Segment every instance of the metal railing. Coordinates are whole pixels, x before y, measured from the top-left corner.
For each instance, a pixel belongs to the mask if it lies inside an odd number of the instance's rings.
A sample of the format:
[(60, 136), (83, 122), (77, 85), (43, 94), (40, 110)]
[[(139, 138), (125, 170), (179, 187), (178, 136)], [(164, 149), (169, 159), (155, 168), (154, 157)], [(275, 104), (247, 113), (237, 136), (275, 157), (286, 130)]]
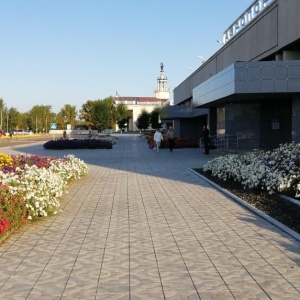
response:
[[(233, 148), (239, 148), (239, 135), (228, 135), (224, 134), (226, 135), (220, 135), (210, 136), (210, 148), (224, 149)], [(200, 138), (199, 141), (199, 149), (201, 150), (204, 145), (203, 140), (203, 138)]]

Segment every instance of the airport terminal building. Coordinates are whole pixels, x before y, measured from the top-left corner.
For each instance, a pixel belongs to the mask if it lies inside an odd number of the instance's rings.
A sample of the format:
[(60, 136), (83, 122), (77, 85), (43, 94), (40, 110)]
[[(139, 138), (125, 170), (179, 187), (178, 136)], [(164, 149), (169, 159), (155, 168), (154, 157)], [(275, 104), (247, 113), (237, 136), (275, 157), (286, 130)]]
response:
[(176, 134), (187, 137), (200, 138), (202, 134), (202, 125), (207, 124), (212, 136), (237, 136), (239, 147), (248, 149), (257, 148), (268, 149), (278, 147), (279, 144), (293, 141), (300, 142), (300, 0), (256, 0), (223, 32), (223, 45), (220, 50), (207, 60), (193, 73), (174, 89), (174, 106), (167, 107), (167, 118), (173, 120)]

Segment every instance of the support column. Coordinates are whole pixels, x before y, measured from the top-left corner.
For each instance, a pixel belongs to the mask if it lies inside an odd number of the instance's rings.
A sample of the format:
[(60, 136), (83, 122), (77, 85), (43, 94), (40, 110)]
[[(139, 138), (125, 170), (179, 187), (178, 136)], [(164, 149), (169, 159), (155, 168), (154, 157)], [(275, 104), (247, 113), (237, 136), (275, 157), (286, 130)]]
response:
[(292, 101), (292, 141), (297, 142), (295, 143), (300, 143), (300, 95), (298, 95), (294, 97)]

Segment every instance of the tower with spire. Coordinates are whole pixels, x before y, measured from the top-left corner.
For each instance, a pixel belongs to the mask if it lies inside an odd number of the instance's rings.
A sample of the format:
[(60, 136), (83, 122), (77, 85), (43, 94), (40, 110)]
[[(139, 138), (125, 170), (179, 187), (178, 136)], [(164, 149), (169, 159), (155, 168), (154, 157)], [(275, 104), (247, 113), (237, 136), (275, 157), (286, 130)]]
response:
[(162, 100), (169, 100), (170, 96), (170, 89), (168, 88), (167, 81), (168, 81), (167, 77), (164, 76), (164, 67), (163, 63), (161, 63), (160, 68), (160, 75), (157, 79), (157, 88), (155, 91), (155, 98)]
[[(170, 90), (167, 85), (167, 77), (164, 76), (164, 67), (162, 62), (160, 68), (160, 75), (157, 79), (157, 88), (155, 91), (155, 97), (151, 97), (127, 96), (120, 96), (117, 91), (114, 97), (114, 105), (122, 104), (126, 105), (130, 114), (127, 124), (127, 131), (137, 131), (138, 129), (136, 125), (136, 121), (143, 110), (144, 110), (150, 113), (157, 107), (161, 107), (166, 104), (169, 100), (170, 94)], [(116, 125), (116, 130), (119, 130), (117, 123)]]

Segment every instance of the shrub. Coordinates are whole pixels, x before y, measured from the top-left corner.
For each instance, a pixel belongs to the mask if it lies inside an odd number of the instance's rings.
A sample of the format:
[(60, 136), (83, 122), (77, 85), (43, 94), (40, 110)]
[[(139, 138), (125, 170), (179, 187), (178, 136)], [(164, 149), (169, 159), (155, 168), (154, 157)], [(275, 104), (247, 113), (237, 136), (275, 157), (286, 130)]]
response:
[(44, 149), (60, 150), (67, 149), (112, 149), (112, 145), (113, 143), (110, 139), (106, 139), (102, 138), (104, 139), (69, 139), (51, 140), (47, 142), (43, 145)]
[[(187, 139), (179, 137), (178, 136), (175, 140), (175, 148), (198, 148), (199, 144), (199, 141), (195, 139)], [(168, 142), (168, 141), (165, 137), (164, 140), (166, 139), (167, 144)]]
[[(198, 148), (199, 144), (197, 140), (195, 139), (184, 139), (180, 137), (177, 137), (175, 140), (175, 148)], [(169, 148), (169, 145), (168, 140), (166, 136), (164, 136), (160, 146), (160, 148)], [(155, 145), (155, 143), (153, 139), (153, 136), (148, 136), (147, 141), (149, 148), (151, 148), (152, 149)]]

